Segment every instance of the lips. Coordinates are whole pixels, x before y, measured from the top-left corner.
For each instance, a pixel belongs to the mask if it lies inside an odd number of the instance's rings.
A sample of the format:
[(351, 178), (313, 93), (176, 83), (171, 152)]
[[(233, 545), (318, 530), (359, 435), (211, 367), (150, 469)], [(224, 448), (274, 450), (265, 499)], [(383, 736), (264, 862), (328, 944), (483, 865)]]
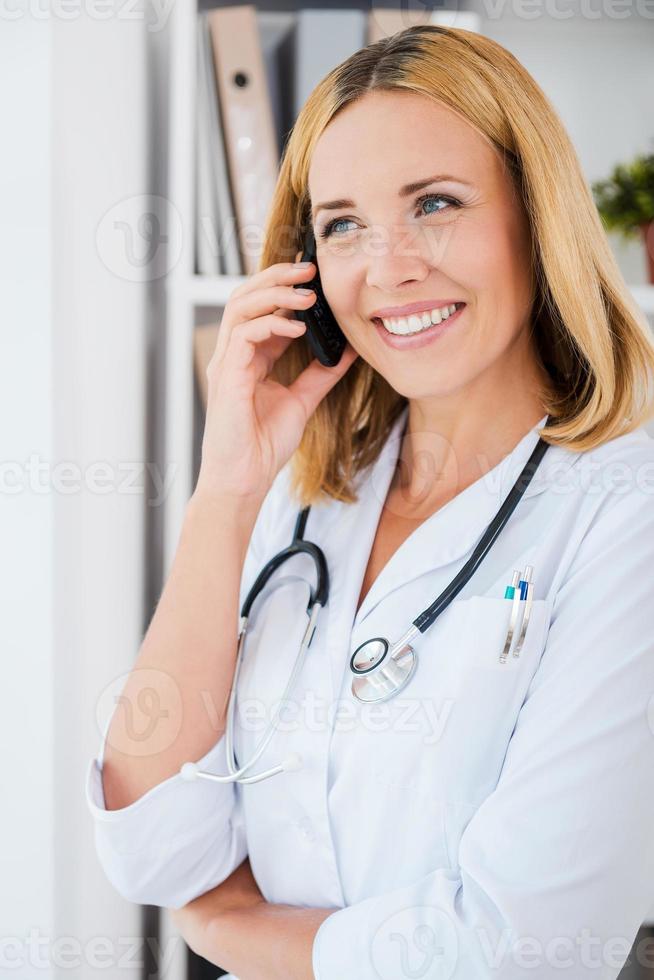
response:
[(412, 314), (438, 309), (455, 304), (461, 305), (463, 301), (455, 299), (430, 299), (423, 301), (419, 301), (400, 307), (393, 307), (383, 308), (373, 311), (370, 316), (371, 319), (406, 317)]
[[(449, 318), (451, 319), (463, 310), (467, 304), (457, 301), (454, 304), (456, 308), (454, 312), (449, 314), (449, 316), (442, 319), (441, 323), (445, 324)], [(385, 329), (381, 317), (373, 317), (372, 321), (375, 326), (381, 329)], [(415, 315), (420, 315), (420, 310)], [(434, 309), (433, 307), (428, 310)], [(429, 312), (427, 311), (421, 311), (424, 312)]]
[(396, 335), (389, 332), (383, 325), (380, 319), (373, 319), (373, 324), (380, 338), (385, 345), (398, 351), (410, 351), (438, 341), (440, 337), (451, 332), (455, 332), (467, 305), (463, 304), (460, 308), (447, 319), (422, 331), (409, 335)]

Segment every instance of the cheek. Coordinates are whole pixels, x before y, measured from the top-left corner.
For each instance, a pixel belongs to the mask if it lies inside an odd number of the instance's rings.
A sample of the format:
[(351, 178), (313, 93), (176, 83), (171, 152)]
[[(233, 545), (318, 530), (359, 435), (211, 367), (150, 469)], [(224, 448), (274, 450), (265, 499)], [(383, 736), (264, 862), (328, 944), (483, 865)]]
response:
[(326, 300), (334, 315), (348, 337), (358, 339), (365, 330), (367, 324), (362, 320), (361, 308), (361, 296), (365, 294), (365, 275), (359, 273), (351, 262), (336, 263), (333, 259), (331, 262), (323, 262), (321, 269), (321, 283)]
[(504, 332), (509, 333), (521, 321), (530, 300), (531, 283), (529, 238), (525, 236), (524, 228), (516, 221), (499, 223), (495, 222), (479, 223), (466, 229), (466, 235), (460, 238), (450, 257), (457, 262), (453, 268), (448, 259), (447, 266), (443, 265), (442, 270), (465, 287), (474, 299), (479, 326), (486, 324), (496, 328), (501, 323)]

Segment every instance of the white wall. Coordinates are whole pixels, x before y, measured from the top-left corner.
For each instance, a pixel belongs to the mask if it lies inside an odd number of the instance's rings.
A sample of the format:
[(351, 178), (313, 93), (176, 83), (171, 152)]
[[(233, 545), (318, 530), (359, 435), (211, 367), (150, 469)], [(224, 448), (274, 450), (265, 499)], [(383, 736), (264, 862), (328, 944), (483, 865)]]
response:
[[(56, 922), (59, 935), (76, 935), (84, 948), (96, 936), (108, 937), (112, 969), (97, 969), (98, 976), (139, 977), (141, 909), (124, 901), (107, 881), (95, 855), (91, 821), (82, 792), (88, 758), (97, 751), (100, 736), (94, 711), (100, 694), (112, 680), (130, 669), (142, 638), (144, 607), (144, 554), (146, 509), (143, 492), (145, 447), (147, 282), (129, 276), (147, 250), (136, 223), (142, 209), (133, 199), (147, 193), (147, 31), (144, 19), (119, 17), (126, 5), (116, 2), (112, 18), (100, 20), (84, 15), (70, 21), (52, 19), (52, 36), (53, 326), (53, 358), (56, 458), (74, 461), (82, 473), (81, 489), (72, 495), (55, 494), (55, 546), (57, 577), (55, 584), (55, 745)], [(91, 465), (98, 462), (107, 464), (109, 493), (93, 489)], [(66, 978), (84, 980), (97, 973), (86, 955), (78, 969), (65, 970)]]
[[(2, 350), (0, 361), (0, 437), (2, 469), (0, 484), (0, 620), (2, 632), (2, 680), (0, 684), (0, 737), (3, 787), (0, 823), (0, 974), (32, 978), (37, 971), (25, 968), (10, 971), (12, 963), (25, 963), (30, 928), (39, 936), (50, 933), (55, 924), (54, 871), (52, 832), (54, 815), (52, 723), (52, 697), (55, 647), (52, 632), (54, 593), (53, 544), (53, 502), (44, 479), (45, 494), (30, 490), (29, 457), (35, 464), (52, 458), (53, 436), (50, 413), (52, 382), (50, 288), (50, 200), (49, 96), (50, 36), (46, 25), (33, 21), (21, 24), (3, 23), (0, 30), (0, 127), (2, 134), (0, 161), (0, 278)], [(46, 968), (38, 973), (46, 980), (51, 976)]]
[[(0, 21), (0, 89), (3, 152), (0, 156), (0, 273), (3, 345), (0, 367), (2, 458), (23, 466), (31, 453), (44, 462), (43, 493), (0, 494), (0, 609), (3, 643), (1, 738), (3, 788), (0, 821), (0, 937), (16, 937), (0, 973), (21, 980), (106, 976), (141, 977), (141, 909), (117, 896), (98, 864), (83, 792), (85, 770), (101, 739), (94, 712), (98, 696), (110, 681), (130, 668), (141, 641), (144, 615), (146, 506), (143, 489), (149, 282), (126, 278), (119, 256), (126, 240), (118, 222), (135, 218), (125, 201), (148, 192), (147, 24), (142, 15), (126, 17), (135, 6), (117, 2), (113, 7), (88, 5), (3, 5)], [(91, 463), (106, 463), (105, 494), (92, 485)], [(99, 937), (104, 937), (103, 967), (92, 965)], [(137, 260), (144, 250), (135, 229), (132, 243)], [(118, 206), (105, 222), (105, 239), (96, 239), (104, 216)]]
[[(652, 93), (654, 89), (654, 4), (646, 0), (591, 0), (530, 0), (473, 0), (474, 7), (482, 17), (480, 31), (510, 50), (535, 78), (555, 107), (573, 142), (588, 182), (607, 178), (615, 164), (629, 161), (636, 153), (654, 152), (654, 115), (652, 109)], [(626, 242), (614, 232), (609, 237), (627, 282), (639, 285), (647, 281), (644, 251), (639, 239)], [(551, 11), (573, 12), (574, 16), (558, 19)], [(623, 11), (627, 16), (619, 18), (608, 16), (612, 9)], [(519, 15), (522, 9), (533, 12), (528, 20)], [(582, 16), (582, 8), (600, 16)], [(649, 9), (649, 17), (638, 14)]]

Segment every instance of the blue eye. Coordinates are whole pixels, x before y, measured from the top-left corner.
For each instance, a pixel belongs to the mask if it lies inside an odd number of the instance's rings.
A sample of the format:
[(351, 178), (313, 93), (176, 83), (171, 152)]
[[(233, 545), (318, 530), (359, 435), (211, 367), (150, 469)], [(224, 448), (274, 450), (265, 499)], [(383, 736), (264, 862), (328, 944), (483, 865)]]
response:
[(321, 230), (320, 235), (322, 239), (329, 237), (333, 233), (335, 228), (338, 224), (342, 222), (346, 223), (349, 219), (338, 218), (331, 221)]
[[(439, 214), (451, 207), (461, 207), (461, 202), (452, 197), (435, 193), (428, 193), (417, 198), (415, 203), (417, 208), (428, 202), (437, 201), (443, 201), (447, 202), (447, 207), (435, 210), (422, 213), (427, 215)], [(342, 223), (346, 223), (354, 220), (347, 218), (337, 218), (327, 223), (324, 228), (319, 231), (319, 238), (326, 239), (335, 232), (336, 226)], [(342, 232), (336, 234), (344, 234)]]

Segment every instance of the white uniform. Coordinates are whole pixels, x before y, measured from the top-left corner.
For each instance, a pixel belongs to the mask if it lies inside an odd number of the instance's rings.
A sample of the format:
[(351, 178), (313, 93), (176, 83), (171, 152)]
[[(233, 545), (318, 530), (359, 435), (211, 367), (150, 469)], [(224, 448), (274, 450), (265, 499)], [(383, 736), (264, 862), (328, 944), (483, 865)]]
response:
[[(248, 855), (261, 891), (268, 902), (339, 909), (322, 923), (312, 950), (316, 980), (398, 980), (414, 977), (442, 980), (615, 979), (654, 900), (654, 442), (643, 428), (583, 455), (551, 446), (513, 514), (474, 576), (415, 645), (419, 663), (409, 685), (389, 702), (363, 706), (350, 695), (349, 657), (364, 640), (380, 635), (395, 641), (457, 574), (507, 494), (537, 443), (536, 425), (503, 461), (422, 523), (393, 555), (356, 611), (359, 591), (407, 420), (405, 408), (374, 466), (359, 478), (357, 504), (330, 502), (312, 506), (304, 536), (325, 551), (332, 585), (295, 692), (255, 772), (298, 752), (303, 768), (248, 786), (185, 781), (175, 774), (123, 810), (105, 811), (101, 777), (102, 753), (89, 766), (87, 791), (100, 861), (114, 887), (130, 901), (178, 908), (223, 881)], [(309, 587), (296, 576), (315, 581), (311, 559), (298, 554), (276, 572), (253, 610), (240, 683), (235, 742), (237, 760), (248, 760), (286, 684), (306, 622)], [(288, 465), (280, 472), (259, 513), (241, 581), (241, 602), (265, 561), (291, 542), (299, 507), (288, 494)], [(514, 571), (529, 565), (534, 566), (534, 604), (522, 654), (499, 664), (511, 603), (503, 596)], [(226, 772), (223, 738), (199, 762), (200, 768)]]

